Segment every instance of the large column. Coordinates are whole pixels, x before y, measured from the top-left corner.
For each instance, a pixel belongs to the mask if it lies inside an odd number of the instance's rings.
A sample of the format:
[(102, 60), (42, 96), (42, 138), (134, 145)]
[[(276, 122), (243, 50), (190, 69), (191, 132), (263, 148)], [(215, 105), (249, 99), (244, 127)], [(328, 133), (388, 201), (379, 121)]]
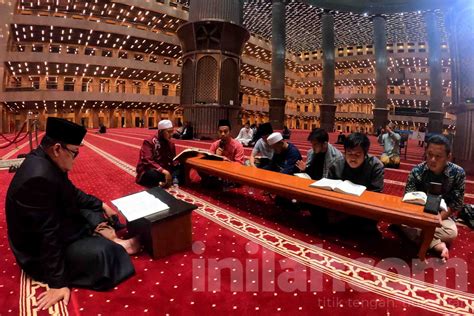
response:
[(427, 31), (428, 38), (429, 58), (428, 58), (430, 73), (430, 106), (429, 113), (428, 132), (433, 133), (442, 133), (443, 127), (443, 117), (444, 115), (442, 106), (443, 104), (442, 75), (440, 34), (437, 24), (437, 19), (436, 15), (433, 11), (425, 12), (426, 31)]
[(119, 109), (116, 111), (117, 115), (117, 126), (115, 127), (120, 128), (124, 127), (122, 125), (122, 121), (123, 111), (125, 110)]
[(284, 124), (285, 116), (285, 106), (286, 102), (285, 95), (285, 44), (286, 40), (285, 5), (285, 0), (273, 0), (272, 7), (272, 61), (271, 84), (271, 96), (269, 100), (269, 115), (272, 126), (276, 129), (282, 129)]
[(4, 105), (0, 103), (0, 133), (4, 133), (5, 132), (4, 129), (4, 119), (3, 121), (4, 113)]
[(387, 107), (387, 62), (386, 21), (384, 17), (378, 15), (373, 18), (374, 40), (374, 47), (376, 66), (375, 72), (376, 77), (375, 88), (375, 107), (373, 111), (374, 117), (374, 128), (385, 127), (388, 121), (388, 114), (389, 110)]
[(92, 110), (91, 108), (91, 116), (90, 114), (91, 120), (89, 124), (90, 124), (90, 128), (94, 128), (95, 129), (99, 127), (99, 113), (97, 109), (93, 108)]
[(132, 122), (132, 115), (131, 111), (133, 110), (126, 109), (125, 112), (125, 127), (129, 128), (132, 127), (133, 127)]
[(81, 119), (82, 117), (81, 108), (77, 107), (78, 108), (74, 108), (74, 123), (81, 125), (82, 123)]
[(322, 102), (319, 107), (320, 107), (321, 127), (327, 131), (332, 132), (334, 127), (336, 107), (335, 102), (335, 47), (334, 24), (334, 17), (332, 13), (326, 11), (321, 15), (322, 31), (323, 68), (322, 75)]
[(450, 44), (450, 51), (452, 60), (453, 100), (453, 107), (449, 110), (455, 112), (457, 117), (456, 122), (456, 134), (454, 138), (454, 162), (462, 166), (468, 174), (474, 175), (474, 73), (474, 32), (474, 8), (472, 7), (458, 8), (453, 8), (448, 17), (447, 22)]
[(239, 102), (241, 55), (245, 43), (249, 37), (249, 32), (239, 23), (242, 19), (243, 9), (241, 0), (195, 0), (190, 2), (189, 17), (189, 22), (182, 25), (177, 32), (183, 52), (183, 61), (181, 81), (181, 96), (180, 100), (184, 110), (183, 112), (184, 120), (191, 122), (198, 137), (203, 138), (215, 138), (218, 119), (229, 119), (233, 127), (233, 134), (238, 133), (238, 118), (241, 107)]
[(114, 109), (108, 109), (107, 114), (106, 113), (108, 120), (108, 128), (115, 128), (116, 126), (115, 127), (114, 113)]
[(37, 115), (38, 123), (38, 129), (41, 130), (45, 130), (46, 120), (46, 114), (44, 109), (39, 109), (38, 112), (38, 117)]

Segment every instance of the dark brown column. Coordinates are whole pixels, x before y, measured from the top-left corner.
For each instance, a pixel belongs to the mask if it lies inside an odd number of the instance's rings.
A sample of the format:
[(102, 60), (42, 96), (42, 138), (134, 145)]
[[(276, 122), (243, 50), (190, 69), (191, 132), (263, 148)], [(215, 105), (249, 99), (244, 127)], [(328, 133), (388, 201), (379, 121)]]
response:
[(331, 133), (334, 128), (336, 107), (335, 102), (335, 48), (334, 25), (334, 17), (332, 13), (328, 12), (324, 12), (321, 17), (322, 29), (322, 39), (323, 61), (322, 84), (322, 96), (323, 100), (319, 107), (320, 107), (320, 127)]
[(386, 26), (386, 21), (384, 17), (380, 16), (376, 16), (373, 18), (374, 40), (374, 48), (376, 64), (375, 103), (375, 107), (373, 111), (374, 117), (374, 130), (380, 127), (384, 127), (388, 122), (388, 113), (389, 111), (387, 107), (387, 71)]
[(462, 166), (469, 175), (474, 175), (474, 69), (474, 28), (474, 8), (455, 8), (448, 14), (447, 25), (450, 43), (450, 49), (452, 61), (452, 67), (453, 107), (449, 110), (456, 113), (456, 133), (454, 139), (454, 162)]
[(269, 111), (270, 121), (274, 129), (282, 129), (284, 124), (285, 116), (285, 106), (286, 102), (285, 95), (285, 43), (286, 39), (285, 6), (285, 0), (272, 0), (272, 61), (271, 84), (271, 96), (269, 100)]
[(241, 0), (195, 0), (190, 2), (190, 15), (189, 22), (181, 26), (177, 32), (183, 51), (183, 62), (181, 82), (181, 104), (183, 108), (184, 121), (188, 121), (192, 123), (195, 132), (199, 138), (216, 138), (218, 119), (229, 119), (233, 128), (233, 134), (237, 133), (240, 125), (239, 116), (241, 105), (239, 101), (241, 56), (245, 42), (249, 39), (249, 32), (240, 24), (243, 12)]
[(429, 58), (428, 57), (430, 73), (430, 107), (429, 114), (428, 133), (442, 133), (443, 129), (443, 120), (444, 114), (442, 106), (443, 104), (442, 75), (440, 33), (437, 24), (437, 18), (435, 13), (431, 11), (425, 13), (425, 19), (428, 38)]
[(0, 103), (0, 133), (5, 133), (6, 131), (4, 129), (4, 118), (3, 120), (4, 114), (4, 110), (5, 112), (3, 104)]

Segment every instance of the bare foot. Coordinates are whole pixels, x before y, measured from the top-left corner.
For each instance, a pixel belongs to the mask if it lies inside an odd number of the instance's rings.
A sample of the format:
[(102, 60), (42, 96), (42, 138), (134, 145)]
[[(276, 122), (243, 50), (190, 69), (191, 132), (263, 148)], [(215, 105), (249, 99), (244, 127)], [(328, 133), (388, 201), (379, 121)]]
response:
[(443, 242), (440, 243), (433, 247), (433, 249), (439, 253), (442, 260), (445, 262), (449, 259), (449, 251), (445, 243)]
[(129, 255), (135, 254), (139, 252), (141, 247), (139, 240), (137, 237), (135, 237), (125, 240), (123, 240), (118, 238), (113, 241), (121, 245), (126, 251)]

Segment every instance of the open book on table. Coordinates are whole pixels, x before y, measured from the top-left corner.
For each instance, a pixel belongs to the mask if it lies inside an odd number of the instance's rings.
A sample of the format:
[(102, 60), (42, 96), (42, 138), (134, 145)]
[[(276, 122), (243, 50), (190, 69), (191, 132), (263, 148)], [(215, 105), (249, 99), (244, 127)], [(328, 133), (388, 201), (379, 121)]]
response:
[(335, 180), (324, 178), (309, 185), (312, 187), (314, 187), (327, 190), (331, 190), (337, 192), (358, 196), (361, 196), (364, 191), (367, 190), (365, 186), (355, 184), (348, 180), (342, 181), (344, 180)]
[[(425, 205), (427, 201), (428, 197), (426, 193), (421, 191), (412, 191), (414, 192), (410, 192), (406, 193), (402, 199), (403, 202), (411, 203), (412, 204)], [(448, 209), (447, 205), (444, 199), (441, 199), (440, 208), (441, 209), (445, 211), (449, 210)]]
[(145, 191), (143, 191), (138, 193), (126, 196), (112, 201), (112, 202), (124, 216), (129, 222), (151, 215), (158, 213), (165, 212), (169, 211), (169, 206), (153, 195)]
[(216, 160), (223, 161), (224, 157), (211, 153), (209, 151), (197, 148), (189, 148), (184, 150), (176, 156), (173, 160), (176, 161), (176, 160), (183, 161), (189, 158), (197, 156), (202, 153), (204, 159), (212, 160)]

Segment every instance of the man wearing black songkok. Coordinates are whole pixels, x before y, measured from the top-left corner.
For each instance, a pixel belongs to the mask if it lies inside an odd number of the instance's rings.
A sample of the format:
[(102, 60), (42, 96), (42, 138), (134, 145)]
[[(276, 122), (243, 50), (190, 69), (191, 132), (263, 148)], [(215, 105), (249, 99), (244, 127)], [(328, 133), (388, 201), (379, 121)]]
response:
[(35, 280), (47, 283), (50, 289), (38, 296), (38, 309), (46, 309), (62, 299), (67, 305), (70, 295), (69, 287), (82, 287), (97, 290), (109, 289), (134, 274), (134, 268), (127, 253), (135, 253), (139, 246), (136, 240), (124, 240), (118, 239), (113, 229), (106, 224), (106, 217), (115, 213), (112, 209), (96, 197), (87, 194), (75, 187), (68, 176), (87, 130), (83, 127), (63, 119), (50, 117), (47, 121), (46, 134), (39, 147), (28, 155), (10, 183), (6, 198), (6, 214), (10, 246), (20, 267)]

